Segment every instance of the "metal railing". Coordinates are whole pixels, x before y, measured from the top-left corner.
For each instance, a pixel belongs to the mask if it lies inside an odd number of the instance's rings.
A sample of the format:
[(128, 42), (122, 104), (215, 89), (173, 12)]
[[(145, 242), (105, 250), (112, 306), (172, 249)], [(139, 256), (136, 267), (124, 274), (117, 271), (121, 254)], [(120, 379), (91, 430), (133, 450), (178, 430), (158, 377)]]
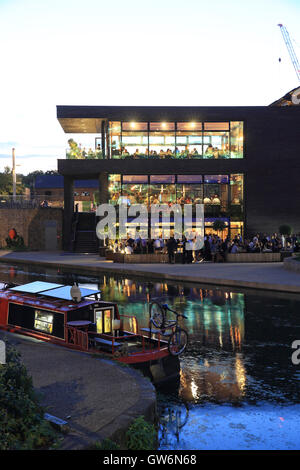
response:
[(0, 209), (32, 209), (41, 207), (46, 208), (63, 208), (63, 201), (53, 197), (49, 196), (29, 196), (19, 195), (15, 196), (7, 195), (0, 195)]

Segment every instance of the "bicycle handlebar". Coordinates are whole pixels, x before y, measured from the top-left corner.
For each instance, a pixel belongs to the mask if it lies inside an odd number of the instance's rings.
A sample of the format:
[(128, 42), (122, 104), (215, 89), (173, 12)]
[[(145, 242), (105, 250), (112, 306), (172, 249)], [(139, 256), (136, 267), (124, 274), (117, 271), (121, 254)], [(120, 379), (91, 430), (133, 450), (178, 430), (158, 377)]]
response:
[(180, 314), (177, 312), (169, 308), (168, 304), (163, 304), (162, 307), (167, 310), (175, 314), (177, 315), (175, 316), (181, 316), (186, 319), (187, 319), (187, 316), (183, 315), (185, 314)]

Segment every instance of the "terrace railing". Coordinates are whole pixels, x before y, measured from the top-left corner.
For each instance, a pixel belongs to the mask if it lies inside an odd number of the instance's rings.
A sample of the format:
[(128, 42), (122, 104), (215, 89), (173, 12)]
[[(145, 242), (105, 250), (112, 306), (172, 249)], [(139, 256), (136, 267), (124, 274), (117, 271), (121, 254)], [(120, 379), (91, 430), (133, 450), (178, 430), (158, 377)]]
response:
[(0, 209), (33, 209), (41, 207), (48, 208), (63, 208), (63, 201), (53, 197), (49, 196), (36, 196), (30, 197), (22, 195), (18, 195), (14, 196), (10, 195), (0, 195)]

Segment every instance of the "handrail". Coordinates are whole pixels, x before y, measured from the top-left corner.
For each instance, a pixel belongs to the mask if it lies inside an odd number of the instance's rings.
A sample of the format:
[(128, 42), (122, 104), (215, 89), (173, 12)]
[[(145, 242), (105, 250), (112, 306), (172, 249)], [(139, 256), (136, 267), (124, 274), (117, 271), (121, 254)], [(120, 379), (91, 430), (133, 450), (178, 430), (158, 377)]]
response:
[(136, 327), (136, 331), (139, 332), (139, 328), (138, 321), (136, 317), (137, 316), (131, 315), (120, 314), (119, 316), (123, 318), (123, 317), (125, 318), (134, 319), (135, 321)]
[(87, 331), (83, 331), (77, 328), (67, 325), (65, 325), (65, 334), (66, 342), (69, 344), (80, 347), (82, 349), (87, 351), (88, 349), (88, 335)]
[(76, 204), (75, 209), (75, 213), (73, 214), (72, 229), (71, 251), (74, 251), (75, 247), (76, 237), (77, 231), (77, 227), (79, 219), (78, 204)]

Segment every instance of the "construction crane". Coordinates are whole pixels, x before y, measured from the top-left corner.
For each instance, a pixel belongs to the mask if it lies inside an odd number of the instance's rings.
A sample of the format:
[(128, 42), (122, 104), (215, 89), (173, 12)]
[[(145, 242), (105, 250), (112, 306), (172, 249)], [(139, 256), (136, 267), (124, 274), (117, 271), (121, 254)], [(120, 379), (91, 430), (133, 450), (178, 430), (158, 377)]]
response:
[(286, 28), (283, 24), (278, 24), (281, 30), (282, 35), (288, 50), (291, 60), (299, 81), (300, 83), (300, 66), (295, 52), (292, 44), (290, 38), (289, 34)]

